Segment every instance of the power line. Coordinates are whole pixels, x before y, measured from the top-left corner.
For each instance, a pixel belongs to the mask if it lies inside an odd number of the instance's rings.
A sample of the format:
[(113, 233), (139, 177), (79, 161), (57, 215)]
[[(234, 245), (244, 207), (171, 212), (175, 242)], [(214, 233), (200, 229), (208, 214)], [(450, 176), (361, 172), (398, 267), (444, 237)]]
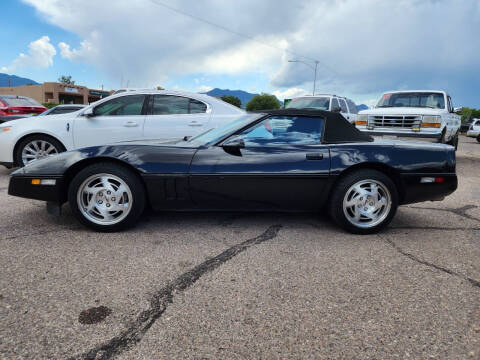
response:
[(309, 60), (313, 62), (317, 62), (334, 73), (336, 72), (325, 64), (316, 59), (303, 55), (302, 55), (290, 50), (280, 48), (265, 42), (259, 40), (250, 35), (244, 34), (226, 27), (222, 25), (217, 24), (210, 21), (191, 14), (179, 9), (173, 7), (160, 1), (156, 0), (148, 0), (152, 3), (156, 5), (161, 6), (179, 14), (183, 15), (217, 28), (221, 29), (225, 31), (246, 39), (253, 41), (276, 50), (288, 53), (292, 55), (300, 57)]

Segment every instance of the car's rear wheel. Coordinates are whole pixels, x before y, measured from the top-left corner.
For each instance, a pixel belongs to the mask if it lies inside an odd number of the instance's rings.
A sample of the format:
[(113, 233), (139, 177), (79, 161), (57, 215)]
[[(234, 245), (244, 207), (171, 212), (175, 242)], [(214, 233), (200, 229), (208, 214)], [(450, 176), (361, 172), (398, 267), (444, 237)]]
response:
[(22, 167), (34, 161), (47, 157), (55, 155), (66, 150), (64, 146), (56, 139), (47, 135), (38, 134), (26, 137), (16, 146), (15, 154), (15, 164)]
[(145, 204), (145, 192), (143, 184), (138, 175), (132, 171), (120, 165), (111, 163), (98, 163), (89, 166), (80, 171), (73, 179), (69, 187), (68, 198), (72, 211), (78, 220), (85, 225), (97, 231), (112, 232), (134, 226), (144, 210)]
[(334, 221), (346, 230), (352, 233), (361, 234), (368, 234), (376, 232), (388, 225), (395, 215), (398, 205), (398, 195), (396, 187), (392, 180), (386, 175), (379, 171), (367, 169), (362, 169), (349, 174), (340, 180), (336, 185), (333, 191), (330, 199), (329, 208), (330, 214)]

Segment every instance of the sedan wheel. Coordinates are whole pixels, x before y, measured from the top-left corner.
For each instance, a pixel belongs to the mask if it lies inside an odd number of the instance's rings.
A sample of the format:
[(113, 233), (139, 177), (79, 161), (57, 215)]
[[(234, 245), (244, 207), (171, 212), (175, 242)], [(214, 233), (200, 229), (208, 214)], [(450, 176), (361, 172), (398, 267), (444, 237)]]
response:
[(38, 134), (25, 137), (16, 145), (14, 155), (15, 166), (24, 166), (33, 162), (65, 151), (65, 147), (56, 139), (47, 135)]
[(104, 162), (87, 166), (77, 174), (69, 185), (68, 198), (72, 212), (81, 223), (95, 230), (108, 232), (121, 230), (134, 225), (143, 212), (145, 205), (145, 191), (143, 183), (137, 173), (124, 166), (114, 163)]
[(334, 221), (349, 232), (360, 234), (370, 234), (378, 231), (387, 225), (392, 220), (398, 206), (398, 198), (397, 189), (394, 183), (388, 176), (381, 172), (375, 170), (363, 169), (351, 173), (341, 178), (335, 186), (329, 201), (329, 208), (330, 214)]
[(23, 165), (26, 165), (34, 161), (50, 156), (58, 154), (57, 148), (52, 144), (47, 141), (41, 140), (34, 140), (30, 142), (23, 148), (21, 157)]

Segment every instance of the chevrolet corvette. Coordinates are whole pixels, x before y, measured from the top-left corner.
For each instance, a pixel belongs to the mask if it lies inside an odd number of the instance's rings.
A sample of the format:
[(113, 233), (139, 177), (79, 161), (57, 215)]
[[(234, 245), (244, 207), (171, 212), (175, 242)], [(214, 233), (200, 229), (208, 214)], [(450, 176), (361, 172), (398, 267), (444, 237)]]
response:
[(136, 225), (146, 206), (159, 210), (179, 211), (190, 210), (241, 211), (318, 211), (325, 207), (334, 221), (348, 232), (366, 234), (379, 231), (390, 223), (399, 205), (432, 200), (441, 200), (457, 189), (455, 150), (449, 145), (372, 138), (358, 130), (339, 114), (325, 111), (287, 109), (255, 114), (246, 114), (237, 120), (189, 139), (169, 144), (159, 143), (154, 140), (126, 142), (82, 148), (32, 162), (10, 175), (9, 195), (47, 201), (47, 211), (59, 215), (63, 204), (68, 202), (75, 217), (83, 224), (97, 231), (117, 231)]

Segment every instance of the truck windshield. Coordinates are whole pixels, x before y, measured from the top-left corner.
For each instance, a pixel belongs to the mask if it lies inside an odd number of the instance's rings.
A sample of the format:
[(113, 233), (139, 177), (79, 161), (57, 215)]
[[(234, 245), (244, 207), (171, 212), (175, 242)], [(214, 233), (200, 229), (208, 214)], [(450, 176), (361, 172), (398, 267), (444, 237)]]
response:
[(297, 98), (292, 100), (286, 107), (292, 109), (306, 109), (327, 110), (328, 112), (330, 105), (330, 98), (326, 97), (313, 97), (311, 98)]
[(391, 107), (419, 107), (424, 108), (445, 109), (445, 103), (444, 96), (442, 93), (424, 92), (404, 92), (400, 93), (388, 93), (384, 94), (376, 106), (380, 108)]

